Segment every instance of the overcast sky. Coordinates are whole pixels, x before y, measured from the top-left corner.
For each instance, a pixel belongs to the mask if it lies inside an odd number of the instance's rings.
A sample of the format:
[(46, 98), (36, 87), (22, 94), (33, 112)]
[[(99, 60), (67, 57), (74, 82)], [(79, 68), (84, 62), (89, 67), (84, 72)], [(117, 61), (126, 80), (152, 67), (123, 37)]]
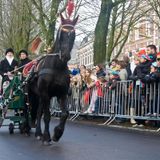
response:
[[(76, 41), (82, 41), (83, 38), (88, 35), (93, 34), (97, 20), (99, 14), (100, 8), (100, 0), (82, 0), (81, 6), (82, 5), (79, 9), (77, 13), (78, 16), (79, 14), (79, 19), (77, 24), (75, 28), (76, 28)], [(59, 21), (58, 19), (57, 28), (59, 27)], [(79, 0), (75, 0), (75, 2), (77, 1), (81, 1)]]

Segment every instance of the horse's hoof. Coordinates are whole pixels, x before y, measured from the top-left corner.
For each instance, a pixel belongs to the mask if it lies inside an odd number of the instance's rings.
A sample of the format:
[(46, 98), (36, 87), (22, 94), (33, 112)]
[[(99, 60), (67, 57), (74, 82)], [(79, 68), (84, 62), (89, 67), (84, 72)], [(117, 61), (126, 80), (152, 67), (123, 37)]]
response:
[(37, 141), (38, 140), (41, 140), (41, 136), (36, 136)]
[(45, 146), (49, 146), (53, 144), (53, 142), (51, 141), (43, 141), (43, 145)]
[(61, 137), (62, 137), (64, 131), (65, 130), (59, 127), (55, 127), (54, 132), (54, 137), (53, 135), (52, 139), (54, 142), (58, 142)]
[(30, 133), (25, 133), (26, 138), (27, 137), (30, 137)]
[(58, 142), (60, 140), (54, 137), (51, 139), (55, 142)]

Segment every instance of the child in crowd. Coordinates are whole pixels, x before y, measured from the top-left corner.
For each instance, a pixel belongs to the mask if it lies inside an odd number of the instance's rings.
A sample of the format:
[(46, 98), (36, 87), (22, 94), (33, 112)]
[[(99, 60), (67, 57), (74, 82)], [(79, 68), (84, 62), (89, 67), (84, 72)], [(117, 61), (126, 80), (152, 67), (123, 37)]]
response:
[[(160, 80), (160, 73), (158, 73), (158, 67), (157, 62), (153, 62), (155, 63), (152, 63), (150, 71), (150, 74), (146, 75), (144, 79), (143, 80), (144, 83), (149, 83), (148, 88), (148, 93), (147, 91), (148, 97), (150, 99), (146, 99), (147, 102), (148, 100), (150, 101), (146, 103), (147, 105), (147, 116), (149, 116), (153, 114), (153, 115), (157, 115), (156, 112), (157, 114), (158, 102), (158, 83)], [(154, 97), (152, 96), (153, 94), (154, 96)]]
[(69, 109), (70, 109), (74, 108), (73, 109), (77, 106), (79, 105), (79, 91), (81, 84), (81, 78), (79, 74), (77, 73), (79, 72), (72, 71), (70, 77), (71, 75), (70, 81), (71, 79), (70, 87), (68, 95), (69, 95), (69, 99), (68, 99), (70, 103), (69, 102), (70, 106), (69, 104)]
[(115, 104), (116, 90), (117, 81), (120, 81), (119, 72), (115, 71), (111, 70), (113, 71), (110, 71), (109, 78), (109, 80), (106, 86), (107, 89), (109, 94), (107, 94), (112, 96), (110, 98), (109, 96), (109, 101), (107, 102), (107, 106), (110, 107), (106, 110), (110, 112), (110, 113), (114, 113), (115, 111)]
[(117, 71), (118, 70), (117, 66), (118, 60), (117, 59), (113, 59), (111, 62), (110, 67), (111, 70)]
[(92, 72), (90, 69), (86, 69), (86, 73), (85, 76), (84, 81), (86, 85), (86, 88), (83, 95), (84, 99), (84, 105), (82, 109), (82, 112), (86, 111), (86, 109), (88, 109), (90, 102), (90, 98), (92, 91), (92, 89), (95, 85), (95, 80), (93, 79)]
[(120, 80), (127, 80), (128, 78), (128, 74), (126, 68), (126, 63), (124, 61), (120, 61), (117, 63), (117, 67), (119, 71), (119, 76)]
[(160, 79), (159, 78), (158, 67), (157, 62), (153, 62), (155, 63), (152, 63), (150, 70), (150, 74), (149, 74), (144, 77), (145, 78), (141, 80), (145, 83), (147, 83), (158, 82)]
[(109, 78), (109, 80), (106, 87), (110, 89), (110, 90), (115, 89), (117, 81), (120, 81), (119, 72), (117, 71), (110, 71)]
[(105, 76), (106, 74), (103, 69), (103, 65), (100, 64), (96, 66), (96, 78), (97, 80), (95, 82), (95, 86), (97, 87), (93, 88), (91, 98), (90, 104), (86, 112), (84, 113), (95, 113), (97, 114), (99, 110), (99, 106), (101, 105), (101, 101), (103, 96), (102, 86), (105, 81)]
[(97, 97), (95, 103), (95, 108), (94, 111), (96, 115), (97, 113), (98, 115), (99, 111), (100, 113), (103, 107), (102, 105), (103, 103), (102, 104), (104, 94), (103, 93), (103, 89), (106, 81), (105, 78), (106, 75), (104, 71), (100, 71), (102, 72), (98, 72), (97, 76), (97, 80), (95, 84), (97, 91)]

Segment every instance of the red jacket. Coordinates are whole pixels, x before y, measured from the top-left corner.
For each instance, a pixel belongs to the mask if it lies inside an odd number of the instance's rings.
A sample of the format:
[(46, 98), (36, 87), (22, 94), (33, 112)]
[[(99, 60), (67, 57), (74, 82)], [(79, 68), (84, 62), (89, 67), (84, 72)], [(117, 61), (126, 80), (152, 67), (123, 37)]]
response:
[(103, 97), (103, 94), (102, 87), (99, 81), (96, 81), (96, 85), (95, 83), (97, 90), (97, 96), (99, 97)]

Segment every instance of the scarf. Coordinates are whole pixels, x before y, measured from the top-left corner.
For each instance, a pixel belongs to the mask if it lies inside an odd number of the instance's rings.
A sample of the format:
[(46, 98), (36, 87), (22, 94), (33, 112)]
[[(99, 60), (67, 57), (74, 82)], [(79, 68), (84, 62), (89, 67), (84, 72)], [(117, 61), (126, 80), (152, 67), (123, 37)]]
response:
[(12, 57), (6, 56), (6, 58), (9, 64), (11, 65), (14, 58), (15, 57)]

